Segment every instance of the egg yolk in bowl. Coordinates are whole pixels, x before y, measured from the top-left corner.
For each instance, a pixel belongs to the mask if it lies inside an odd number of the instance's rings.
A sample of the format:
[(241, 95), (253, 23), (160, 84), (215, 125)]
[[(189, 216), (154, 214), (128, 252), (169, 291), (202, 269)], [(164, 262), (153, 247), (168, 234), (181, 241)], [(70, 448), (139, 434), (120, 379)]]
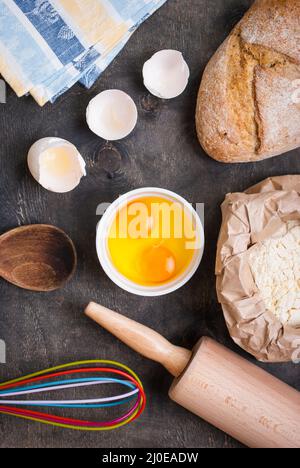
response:
[(143, 286), (158, 286), (171, 282), (185, 272), (193, 260), (197, 247), (197, 234), (195, 230), (195, 221), (190, 211), (185, 208), (181, 203), (166, 198), (154, 197), (143, 197), (129, 202), (118, 210), (109, 230), (108, 237), (108, 248), (111, 261), (117, 271), (129, 280)]

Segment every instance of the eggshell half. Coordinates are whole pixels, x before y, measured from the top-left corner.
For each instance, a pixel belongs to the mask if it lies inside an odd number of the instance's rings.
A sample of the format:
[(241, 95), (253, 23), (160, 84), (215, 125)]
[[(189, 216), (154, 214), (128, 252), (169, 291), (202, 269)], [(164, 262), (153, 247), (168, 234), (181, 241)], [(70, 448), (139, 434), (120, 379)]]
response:
[(75, 146), (66, 140), (54, 137), (40, 139), (32, 145), (29, 151), (27, 160), (29, 169), (32, 175), (38, 183), (46, 189), (53, 192), (60, 193), (65, 193), (70, 191), (79, 185), (81, 178), (86, 175), (85, 162)]
[(143, 72), (144, 85), (150, 92), (152, 94), (160, 98), (167, 99), (171, 99), (176, 97), (183, 93), (187, 86), (189, 80), (190, 74), (189, 68), (180, 51), (174, 50), (161, 50), (153, 55), (144, 65)]
[(137, 122), (138, 116), (136, 105), (130, 96), (124, 92), (119, 90), (107, 90), (102, 92), (90, 101), (86, 114), (88, 126), (95, 134), (104, 139), (113, 141), (123, 139), (131, 133), (135, 127)]

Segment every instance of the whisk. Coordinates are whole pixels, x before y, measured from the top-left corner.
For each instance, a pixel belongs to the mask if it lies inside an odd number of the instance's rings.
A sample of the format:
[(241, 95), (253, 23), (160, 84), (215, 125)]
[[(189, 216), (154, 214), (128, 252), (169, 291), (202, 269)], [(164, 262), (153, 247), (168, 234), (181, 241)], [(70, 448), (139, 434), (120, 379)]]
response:
[[(106, 360), (87, 360), (62, 365), (43, 370), (23, 377), (0, 384), (0, 414), (9, 415), (58, 427), (84, 431), (105, 431), (115, 429), (130, 423), (140, 417), (146, 407), (146, 398), (142, 383), (136, 374), (128, 367), (118, 362)], [(15, 399), (24, 396), (53, 392), (60, 390), (73, 389), (84, 387), (102, 386), (108, 384), (115, 384), (126, 388), (125, 392), (113, 396), (89, 399), (67, 400), (29, 400)], [(110, 421), (102, 421), (98, 422), (62, 417), (48, 413), (30, 410), (23, 407), (63, 408), (80, 409), (93, 409), (97, 410), (125, 405), (127, 403), (131, 403), (130, 409), (120, 416)]]

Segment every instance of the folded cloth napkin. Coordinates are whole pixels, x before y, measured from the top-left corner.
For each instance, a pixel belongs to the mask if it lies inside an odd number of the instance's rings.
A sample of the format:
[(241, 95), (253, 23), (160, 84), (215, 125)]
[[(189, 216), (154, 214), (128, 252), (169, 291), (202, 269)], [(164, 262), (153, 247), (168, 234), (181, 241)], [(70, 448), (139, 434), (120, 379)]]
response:
[(0, 0), (0, 73), (19, 96), (30, 93), (41, 106), (49, 101), (53, 101), (72, 86), (79, 81), (87, 88), (91, 87), (100, 75), (124, 46), (138, 26), (168, 0)]

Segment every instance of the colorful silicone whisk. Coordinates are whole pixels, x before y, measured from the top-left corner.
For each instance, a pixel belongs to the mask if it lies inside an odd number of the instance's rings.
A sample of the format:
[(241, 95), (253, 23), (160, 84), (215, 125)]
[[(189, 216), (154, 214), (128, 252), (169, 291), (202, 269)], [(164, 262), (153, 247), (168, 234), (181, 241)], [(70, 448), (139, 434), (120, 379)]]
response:
[[(47, 369), (13, 380), (0, 384), (0, 413), (63, 428), (85, 431), (105, 431), (115, 429), (130, 423), (136, 419), (143, 413), (146, 403), (146, 398), (142, 383), (136, 374), (128, 367), (118, 362), (106, 360), (88, 360), (62, 365)], [(111, 396), (92, 398), (66, 400), (54, 399), (28, 399), (22, 400), (22, 397), (52, 393), (61, 390), (75, 389), (85, 387), (102, 387), (109, 384), (125, 388), (121, 393)], [(93, 421), (62, 417), (48, 412), (52, 408), (77, 409), (87, 409), (100, 410), (104, 408), (120, 407), (130, 405), (121, 416), (109, 421)], [(40, 412), (26, 409), (23, 407), (47, 408), (47, 412)]]

